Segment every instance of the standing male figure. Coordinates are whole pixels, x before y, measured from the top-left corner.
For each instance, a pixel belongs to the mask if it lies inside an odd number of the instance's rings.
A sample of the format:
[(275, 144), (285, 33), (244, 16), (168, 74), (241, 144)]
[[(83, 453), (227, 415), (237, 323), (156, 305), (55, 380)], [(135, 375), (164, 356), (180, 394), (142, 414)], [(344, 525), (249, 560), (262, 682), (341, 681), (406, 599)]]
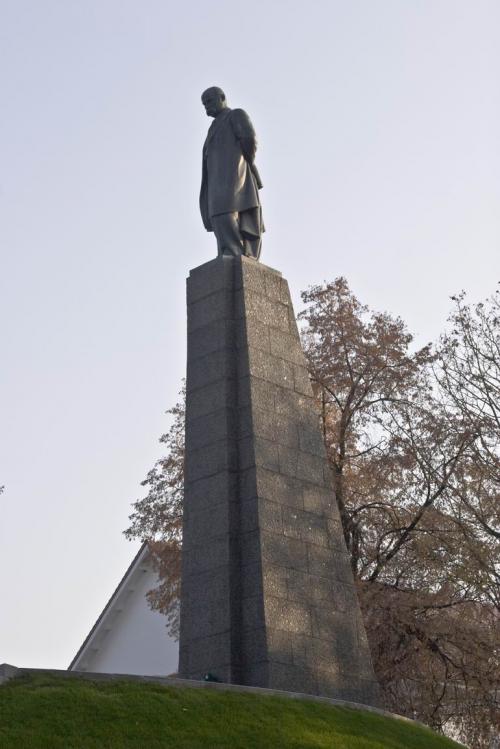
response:
[(215, 233), (219, 255), (243, 255), (258, 259), (261, 251), (261, 237), (264, 229), (258, 190), (263, 186), (254, 161), (257, 144), (255, 132), (249, 117), (243, 109), (231, 110), (227, 105), (224, 92), (219, 87), (212, 87), (203, 92), (202, 99), (207, 115), (214, 118), (207, 135), (203, 150), (202, 182), (200, 196), (200, 208), (203, 222), (206, 229)]

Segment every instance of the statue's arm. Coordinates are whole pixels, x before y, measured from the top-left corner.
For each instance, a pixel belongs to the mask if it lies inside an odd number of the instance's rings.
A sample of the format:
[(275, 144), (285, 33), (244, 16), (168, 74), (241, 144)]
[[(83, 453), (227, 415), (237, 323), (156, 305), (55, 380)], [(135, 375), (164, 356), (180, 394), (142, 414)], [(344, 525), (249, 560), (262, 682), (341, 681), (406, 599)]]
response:
[(245, 159), (251, 164), (253, 164), (257, 148), (257, 143), (255, 131), (249, 117), (245, 111), (241, 109), (234, 109), (231, 113), (231, 123), (234, 133), (240, 144)]

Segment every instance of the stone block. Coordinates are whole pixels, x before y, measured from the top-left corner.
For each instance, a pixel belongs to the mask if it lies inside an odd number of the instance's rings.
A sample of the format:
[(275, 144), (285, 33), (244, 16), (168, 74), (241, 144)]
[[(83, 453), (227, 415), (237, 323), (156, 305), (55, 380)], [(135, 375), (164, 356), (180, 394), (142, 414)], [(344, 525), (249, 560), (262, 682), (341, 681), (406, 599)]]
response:
[(311, 544), (316, 544), (325, 548), (330, 546), (328, 530), (327, 531), (326, 520), (324, 516), (289, 507), (283, 507), (282, 519), (283, 525), (283, 533), (287, 536), (298, 539)]
[(186, 482), (185, 490), (187, 493), (184, 503), (185, 507), (193, 508), (204, 507), (209, 507), (220, 502), (235, 502), (238, 498), (237, 481), (238, 477), (237, 474), (224, 471), (193, 482)]
[(269, 327), (270, 352), (273, 356), (281, 358), (304, 369), (306, 365), (305, 357), (296, 337), (279, 329), (274, 327)]
[(278, 446), (273, 441), (254, 436), (244, 438), (238, 441), (239, 459), (239, 468), (243, 471), (253, 466), (257, 466), (267, 470), (274, 471), (279, 470)]
[(240, 408), (249, 406), (275, 411), (275, 397), (280, 388), (267, 381), (251, 376), (240, 376), (238, 384), (238, 405)]
[(274, 441), (268, 440), (258, 437), (254, 437), (253, 444), (254, 442), (255, 465), (262, 469), (265, 469), (271, 471), (279, 471), (279, 458), (278, 447)]
[[(333, 601), (332, 605), (335, 611), (353, 616), (353, 612), (357, 609), (358, 605), (356, 593), (354, 586), (336, 581), (331, 582)], [(366, 638), (366, 635), (363, 626), (362, 633)], [(363, 644), (367, 645), (367, 641)]]
[(260, 555), (257, 555), (257, 561), (246, 563), (246, 559), (241, 567), (241, 598), (252, 598), (258, 596), (262, 597), (263, 593), (262, 566), (261, 566)]
[(332, 470), (327, 460), (326, 462), (325, 460), (323, 468), (323, 485), (326, 487), (333, 487), (333, 483)]
[(211, 539), (229, 534), (230, 530), (230, 504), (227, 502), (221, 502), (214, 504), (194, 507), (190, 505), (186, 510), (186, 523), (189, 524), (190, 531), (183, 545), (183, 549), (187, 549), (202, 544), (208, 543)]
[(314, 545), (308, 545), (308, 570), (311, 574), (333, 579), (346, 584), (353, 584), (353, 578), (351, 569), (347, 552), (339, 552)]
[(269, 664), (266, 658), (265, 661), (247, 664), (245, 670), (245, 683), (249, 686), (261, 686), (264, 684), (269, 687)]
[(237, 447), (236, 443), (226, 440), (220, 440), (195, 450), (190, 450), (186, 452), (185, 461), (185, 470), (187, 481), (195, 481), (203, 477), (207, 477), (225, 471), (232, 471), (236, 470), (237, 464)]
[(287, 595), (287, 584), (288, 578), (291, 572), (288, 568), (268, 565), (263, 565), (262, 572), (262, 583), (265, 596), (272, 596), (276, 598), (286, 599)]
[(247, 469), (242, 469), (240, 464), (237, 475), (238, 483), (238, 501), (242, 503), (251, 499), (256, 498), (259, 494), (257, 487), (257, 470), (254, 464)]
[(297, 323), (293, 309), (291, 306), (287, 306), (288, 312), (289, 330), (292, 335), (299, 336), (299, 333)]
[(324, 457), (286, 447), (283, 445), (278, 445), (279, 461), (279, 472), (290, 477), (298, 479), (303, 482), (309, 482), (321, 486), (323, 485), (323, 479)]
[(293, 306), (288, 284), (286, 280), (282, 278), (280, 288), (280, 298), (281, 302), (287, 306), (293, 313)]
[(240, 532), (244, 534), (255, 531), (258, 531), (259, 527), (258, 497), (254, 497), (241, 502), (240, 509)]
[(236, 375), (236, 361), (234, 357), (228, 354), (227, 349), (222, 349), (206, 355), (204, 357), (188, 360), (187, 365), (186, 391), (189, 392), (226, 379), (234, 379)]
[(260, 531), (261, 543), (261, 551), (263, 562), (269, 565), (276, 565), (276, 566), (307, 571), (308, 563), (307, 547), (305, 543), (299, 540), (262, 530)]
[(271, 410), (255, 407), (246, 406), (238, 410), (238, 434), (239, 438), (257, 436), (269, 440), (274, 440), (276, 435), (274, 414)]
[(291, 476), (274, 471), (270, 471), (259, 467), (256, 476), (256, 484), (259, 495), (272, 501), (279, 502), (284, 505), (294, 507), (303, 508), (302, 483), (298, 480)]
[(257, 320), (252, 321), (252, 325), (248, 327), (246, 319), (239, 319), (237, 323), (237, 336), (236, 345), (238, 350), (259, 349), (267, 352), (271, 352), (270, 341), (270, 329), (268, 325)]
[(297, 449), (287, 447), (284, 445), (278, 445), (279, 465), (278, 469), (281, 474), (294, 478), (297, 478), (297, 471), (299, 456), (299, 450)]
[(289, 600), (305, 603), (311, 606), (335, 606), (335, 592), (333, 586), (333, 582), (327, 578), (321, 578), (302, 571), (294, 570), (289, 570), (287, 581), (287, 595)]
[(223, 608), (228, 605), (230, 589), (229, 569), (224, 565), (220, 567), (206, 571), (200, 572), (192, 576), (190, 580), (189, 589), (186, 593), (186, 600), (190, 606), (208, 606), (212, 601), (217, 603), (218, 607)]
[(244, 598), (242, 601), (242, 623), (243, 631), (248, 630), (254, 630), (265, 627), (264, 606), (264, 602), (262, 596), (259, 595), (251, 598)]
[(230, 289), (234, 288), (234, 262), (233, 258), (217, 258), (192, 270), (187, 281), (187, 299), (188, 305), (222, 290)]
[[(350, 657), (349, 650), (356, 652), (356, 641), (355, 628), (352, 628), (348, 613), (342, 613), (329, 608), (323, 608), (316, 606), (311, 608), (312, 633), (314, 637), (322, 641), (332, 641), (335, 645), (335, 657), (338, 658), (342, 654), (346, 657)], [(340, 653), (343, 647), (345, 652)]]
[(301, 480), (321, 485), (323, 478), (323, 473), (325, 458), (300, 451), (299, 450), (296, 476)]
[(307, 668), (302, 668), (297, 666), (271, 662), (269, 665), (268, 683), (271, 688), (276, 689), (300, 693), (318, 694), (318, 688), (316, 676)]
[(256, 628), (249, 628), (243, 629), (241, 636), (241, 648), (245, 665), (250, 665), (257, 662), (261, 662), (267, 660), (268, 654), (268, 648), (267, 629), (263, 626)]
[(270, 501), (263, 498), (259, 498), (258, 503), (258, 521), (260, 529), (275, 534), (283, 534), (282, 506), (281, 503)]
[(241, 532), (245, 533), (254, 530), (261, 528), (276, 533), (282, 533), (283, 529), (282, 525), (281, 504), (262, 499), (254, 498), (241, 503)]
[(273, 662), (294, 665), (293, 650), (294, 643), (296, 639), (301, 639), (301, 636), (286, 630), (275, 629), (269, 626), (266, 628), (267, 634), (267, 644), (269, 661)]
[(299, 449), (299, 435), (298, 426), (296, 421), (279, 413), (275, 413), (273, 416), (274, 432), (274, 438), (277, 443), (285, 447), (293, 449)]
[(303, 501), (304, 507), (307, 511), (312, 512), (330, 517), (338, 518), (338, 509), (333, 491), (324, 487), (309, 483), (303, 483)]
[(281, 279), (281, 273), (275, 269), (260, 263), (256, 264), (252, 261), (244, 261), (241, 264), (241, 271), (235, 281), (235, 287), (249, 289), (262, 294), (266, 295), (266, 280), (271, 276)]
[(257, 554), (257, 561), (247, 563), (246, 560), (241, 567), (241, 598), (248, 598), (271, 595), (278, 597), (286, 598), (287, 590), (287, 579), (288, 571), (284, 568), (261, 565), (260, 554)]
[(237, 422), (236, 413), (232, 410), (225, 408), (218, 411), (207, 414), (196, 419), (190, 419), (186, 424), (186, 444), (188, 450), (197, 450), (220, 440), (232, 440), (234, 436), (237, 426)]
[(311, 635), (312, 631), (311, 614), (309, 608), (301, 603), (288, 601), (270, 596), (266, 596), (265, 609), (266, 626), (273, 629), (277, 629), (288, 632), (307, 635)]
[(234, 387), (227, 381), (220, 381), (209, 384), (190, 393), (186, 403), (186, 422), (214, 412), (227, 409), (234, 409), (236, 406), (236, 392)]
[(298, 428), (300, 451), (310, 453), (325, 459), (325, 448), (322, 434), (319, 428), (319, 424), (316, 420), (315, 423), (307, 425), (299, 424)]
[(246, 319), (251, 327), (252, 320), (256, 319), (268, 326), (272, 326), (285, 332), (289, 332), (290, 327), (288, 310), (287, 306), (282, 304), (279, 300), (272, 300), (260, 293), (248, 288), (248, 290), (236, 292), (235, 307), (236, 305), (236, 317), (242, 319)]
[[(254, 433), (256, 437), (262, 437), (265, 439), (277, 442), (281, 442), (282, 433), (280, 429), (282, 425), (278, 423), (276, 415), (271, 409), (254, 407), (252, 410), (253, 414), (252, 424)], [(288, 427), (288, 424), (283, 424), (284, 430)]]
[(326, 516), (326, 522), (330, 548), (336, 551), (343, 551), (345, 548), (345, 540), (341, 522), (339, 517), (335, 519)]
[(188, 548), (183, 550), (183, 575), (182, 584), (184, 587), (185, 578), (198, 575), (203, 572), (212, 571), (223, 566), (229, 566), (230, 562), (229, 549), (229, 536), (223, 536), (218, 538), (210, 539), (205, 543), (197, 545), (189, 545)]
[(231, 319), (233, 316), (233, 297), (231, 289), (224, 288), (208, 296), (188, 304), (187, 313), (187, 325), (189, 333), (217, 320)]
[(312, 395), (308, 396), (295, 391), (280, 387), (274, 392), (274, 407), (277, 413), (281, 414), (287, 418), (293, 418), (299, 423), (304, 419), (304, 415), (310, 410), (315, 408)]
[(191, 678), (203, 678), (204, 674), (209, 672), (217, 676), (221, 679), (230, 671), (231, 658), (230, 643), (230, 639), (227, 633), (219, 633), (212, 636), (194, 639), (189, 649), (190, 670), (194, 672)]
[(295, 633), (290, 633), (289, 635), (292, 651), (292, 664), (303, 669), (311, 669), (311, 647), (310, 643), (311, 641), (309, 635), (307, 636)]
[(240, 534), (240, 541), (241, 559), (242, 565), (250, 565), (261, 561), (261, 538), (259, 529), (253, 529), (255, 530)]
[(293, 364), (293, 377), (294, 389), (299, 393), (312, 398), (312, 388), (309, 373), (306, 367), (302, 364)]
[(283, 279), (281, 278), (281, 274), (275, 273), (266, 273), (264, 278), (265, 282), (265, 295), (274, 300), (278, 300), (283, 304), (283, 300), (281, 297), (281, 287)]
[(349, 701), (372, 705), (380, 705), (380, 694), (378, 686), (375, 679), (367, 679), (359, 678), (354, 674), (346, 675), (324, 667), (320, 667), (317, 672), (318, 680), (318, 688), (323, 695), (334, 699)]
[(232, 320), (217, 319), (193, 331), (190, 335), (188, 350), (188, 360), (190, 362), (201, 359), (214, 352), (227, 349), (231, 349), (234, 344), (236, 329), (236, 323)]
[(249, 354), (249, 371), (250, 375), (258, 378), (275, 385), (292, 390), (294, 387), (294, 375), (293, 364), (283, 359), (271, 355), (260, 349), (250, 349)]
[(190, 634), (192, 639), (204, 638), (230, 631), (231, 624), (228, 607), (224, 606), (219, 602), (206, 602), (198, 605), (191, 603), (189, 604), (190, 626)]
[[(361, 613), (357, 607), (357, 598), (355, 589), (349, 589), (345, 594), (347, 599), (343, 611), (356, 611), (358, 647), (362, 653), (366, 653), (370, 652), (368, 639), (362, 618)], [(368, 665), (365, 661), (365, 667)]]

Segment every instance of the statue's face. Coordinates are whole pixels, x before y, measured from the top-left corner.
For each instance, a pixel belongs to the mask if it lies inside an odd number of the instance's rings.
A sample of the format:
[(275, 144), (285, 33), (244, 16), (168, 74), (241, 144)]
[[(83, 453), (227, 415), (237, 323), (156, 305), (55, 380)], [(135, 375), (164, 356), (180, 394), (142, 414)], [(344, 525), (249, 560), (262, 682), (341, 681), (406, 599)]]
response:
[(208, 89), (202, 96), (202, 102), (205, 108), (207, 116), (216, 117), (226, 106), (225, 100), (221, 94), (216, 91)]

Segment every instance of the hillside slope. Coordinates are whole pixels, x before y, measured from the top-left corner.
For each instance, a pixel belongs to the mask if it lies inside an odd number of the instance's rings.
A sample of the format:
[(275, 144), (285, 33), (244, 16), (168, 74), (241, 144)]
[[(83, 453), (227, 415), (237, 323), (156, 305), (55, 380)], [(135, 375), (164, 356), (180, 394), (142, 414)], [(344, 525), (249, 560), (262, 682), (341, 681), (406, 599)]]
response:
[(18, 677), (0, 687), (0, 748), (5, 749), (156, 749), (167, 747), (175, 749), (449, 749), (458, 745), (417, 725), (375, 714), (331, 706), (327, 704), (271, 696), (201, 689), (166, 687), (151, 683), (119, 681), (96, 682), (42, 675)]

